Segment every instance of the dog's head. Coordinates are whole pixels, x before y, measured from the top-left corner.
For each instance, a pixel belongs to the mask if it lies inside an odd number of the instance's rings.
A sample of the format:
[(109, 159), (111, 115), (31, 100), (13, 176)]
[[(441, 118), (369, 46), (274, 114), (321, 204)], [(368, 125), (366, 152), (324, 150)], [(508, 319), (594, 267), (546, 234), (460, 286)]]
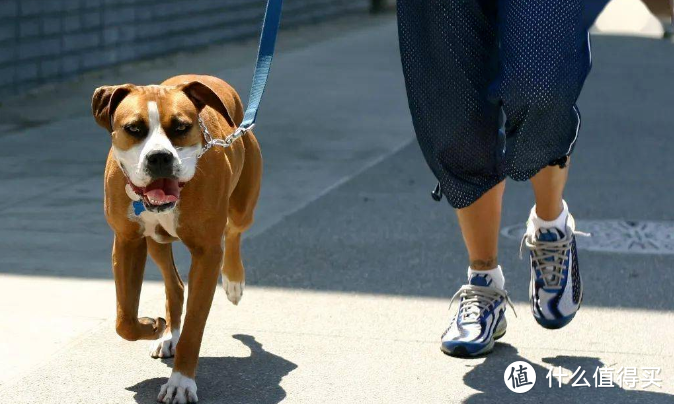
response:
[(94, 92), (92, 102), (92, 112), (98, 124), (111, 133), (113, 155), (129, 180), (134, 191), (141, 196), (147, 210), (157, 212), (172, 209), (179, 199), (182, 186), (194, 176), (196, 170), (197, 156), (202, 147), (203, 137), (198, 121), (198, 113), (207, 105), (219, 112), (231, 123), (231, 117), (220, 99), (207, 85), (194, 81), (175, 86), (137, 86), (129, 84), (99, 87)]

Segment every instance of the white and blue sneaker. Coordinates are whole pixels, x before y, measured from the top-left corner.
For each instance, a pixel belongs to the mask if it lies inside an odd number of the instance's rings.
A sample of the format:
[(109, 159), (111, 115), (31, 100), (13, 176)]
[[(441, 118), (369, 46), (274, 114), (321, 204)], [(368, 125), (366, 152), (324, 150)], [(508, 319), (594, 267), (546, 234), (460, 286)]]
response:
[(530, 250), (530, 265), (531, 277), (529, 289), (531, 308), (535, 319), (542, 327), (550, 329), (557, 329), (565, 326), (573, 319), (581, 304), (583, 295), (583, 288), (578, 264), (575, 234), (586, 235), (575, 230), (575, 223), (573, 218), (568, 212), (568, 207), (564, 201), (564, 210), (558, 219), (552, 222), (545, 222), (537, 217), (534, 206), (531, 211), (527, 226), (527, 230), (521, 243)]
[(512, 306), (506, 291), (495, 286), (492, 277), (488, 274), (481, 274), (475, 270), (469, 277), (468, 283), (460, 288), (452, 298), (452, 304), (457, 297), (461, 298), (457, 314), (453, 318), (448, 328), (441, 337), (441, 350), (448, 355), (463, 357), (476, 356), (490, 352), (493, 348), (495, 341), (505, 335), (507, 325), (505, 316), (506, 302)]

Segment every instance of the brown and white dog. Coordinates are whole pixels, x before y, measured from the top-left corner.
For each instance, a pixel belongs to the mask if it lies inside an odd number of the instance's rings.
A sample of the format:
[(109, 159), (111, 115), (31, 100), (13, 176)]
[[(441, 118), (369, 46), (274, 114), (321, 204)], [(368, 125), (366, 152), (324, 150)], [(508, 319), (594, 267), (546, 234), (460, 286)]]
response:
[[(92, 110), (97, 123), (110, 132), (112, 143), (105, 171), (105, 216), (114, 233), (112, 265), (116, 288), (117, 304), (116, 332), (126, 340), (154, 340), (150, 352), (151, 357), (176, 357), (169, 381), (161, 387), (158, 400), (167, 403), (197, 402), (195, 375), (202, 337), (220, 272), (223, 276), (223, 285), (230, 301), (237, 305), (242, 296), (245, 276), (240, 254), (241, 235), (253, 223), (253, 214), (260, 190), (262, 162), (259, 146), (251, 131), (239, 138), (228, 148), (214, 147), (196, 158), (206, 143), (198, 121), (199, 116), (212, 137), (221, 139), (234, 132), (243, 117), (242, 103), (234, 89), (222, 80), (210, 76), (183, 75), (170, 78), (160, 85), (138, 86), (129, 84), (101, 87), (95, 90), (92, 101)], [(147, 252), (161, 270), (165, 283), (166, 299), (166, 319), (138, 318), (138, 307)], [(174, 264), (171, 243), (181, 239), (192, 255), (185, 322), (181, 334), (181, 320), (184, 298), (184, 285)]]

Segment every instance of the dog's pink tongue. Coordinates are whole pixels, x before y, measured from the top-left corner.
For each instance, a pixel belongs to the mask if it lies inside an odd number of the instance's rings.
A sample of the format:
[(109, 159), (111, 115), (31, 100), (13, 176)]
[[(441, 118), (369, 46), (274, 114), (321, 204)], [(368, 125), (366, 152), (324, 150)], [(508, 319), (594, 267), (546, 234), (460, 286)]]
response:
[(146, 186), (144, 194), (152, 204), (161, 205), (177, 201), (179, 199), (180, 191), (180, 187), (177, 180), (167, 179), (159, 179)]
[(152, 204), (161, 205), (168, 203), (177, 201), (178, 197), (171, 195), (166, 195), (162, 189), (155, 189), (145, 193), (149, 200)]

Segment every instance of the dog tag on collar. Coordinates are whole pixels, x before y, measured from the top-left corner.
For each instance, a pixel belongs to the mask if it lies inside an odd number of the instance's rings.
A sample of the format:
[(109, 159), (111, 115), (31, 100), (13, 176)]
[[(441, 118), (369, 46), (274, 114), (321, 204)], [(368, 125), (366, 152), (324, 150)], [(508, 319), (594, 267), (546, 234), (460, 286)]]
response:
[(135, 200), (137, 201), (133, 201), (132, 206), (133, 204), (134, 213), (136, 216), (140, 216), (140, 214), (146, 210), (142, 200)]

